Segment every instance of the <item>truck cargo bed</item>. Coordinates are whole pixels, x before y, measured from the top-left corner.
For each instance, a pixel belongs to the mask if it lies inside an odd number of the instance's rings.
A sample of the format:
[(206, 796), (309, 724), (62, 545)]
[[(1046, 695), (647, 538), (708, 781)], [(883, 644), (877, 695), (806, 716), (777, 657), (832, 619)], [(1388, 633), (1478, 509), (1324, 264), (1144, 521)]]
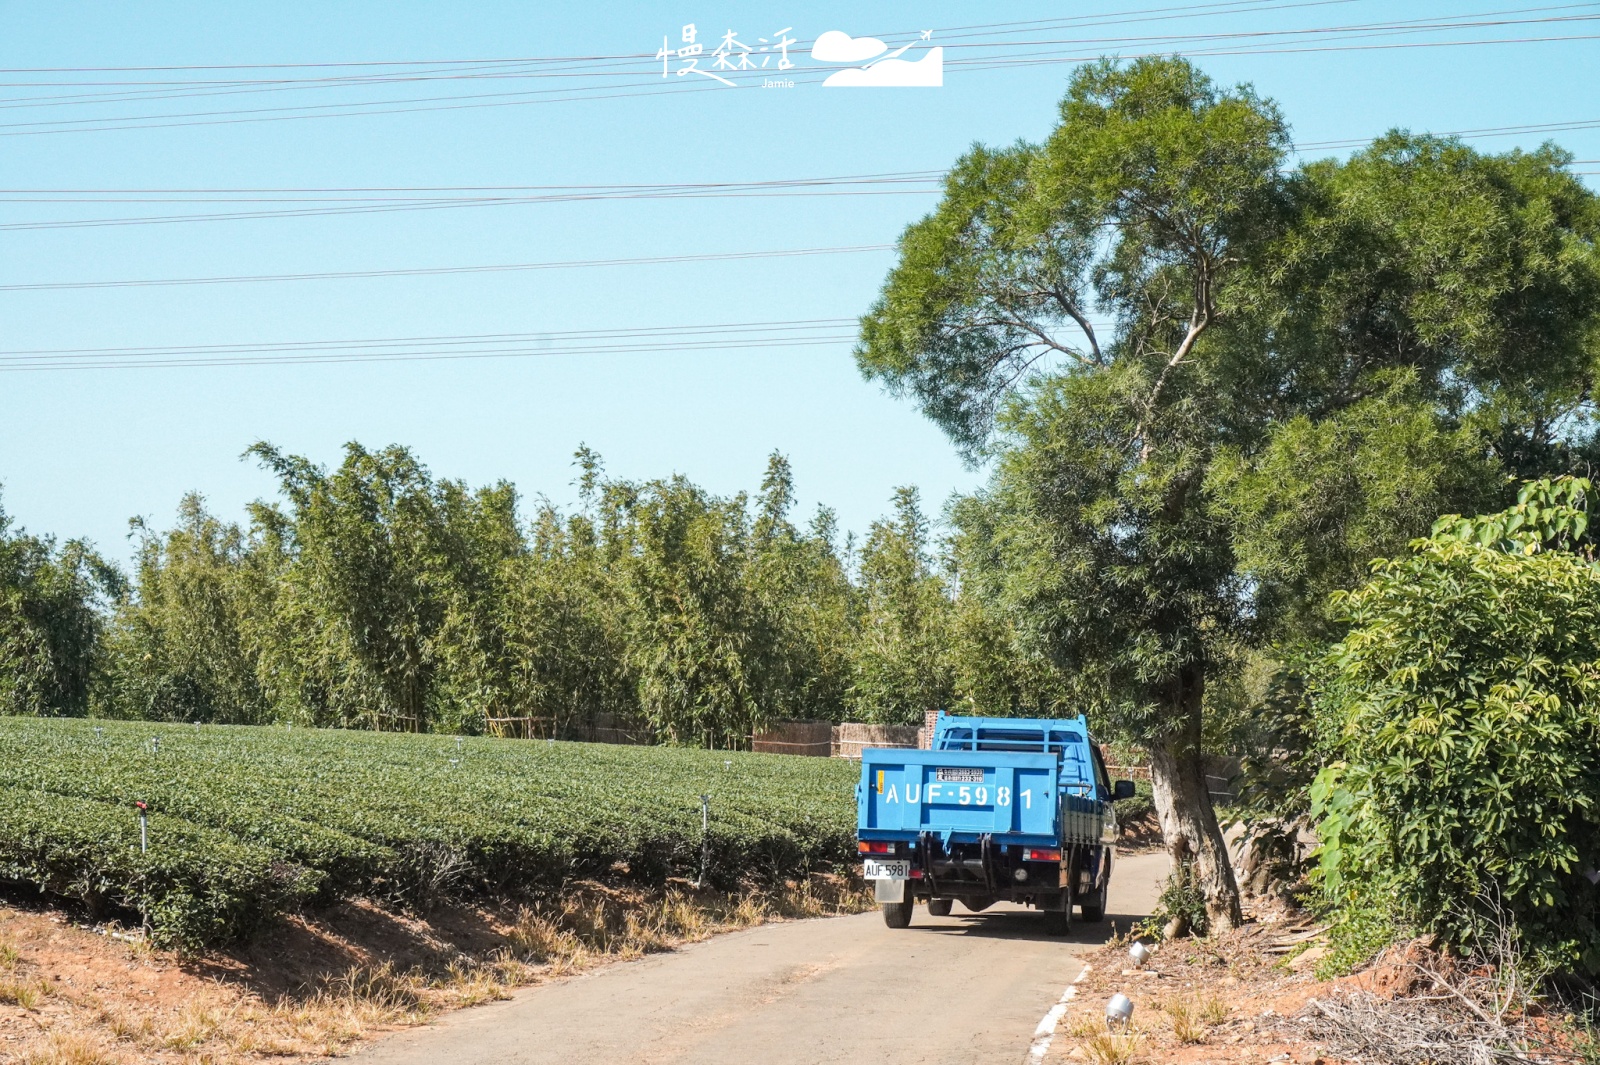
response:
[(864, 752), (862, 784), (858, 796), (858, 832), (861, 839), (914, 839), (925, 830), (946, 843), (974, 842), (987, 835), (997, 844), (1055, 845), (1064, 840), (1099, 841), (1104, 817), (1103, 804), (1090, 797), (1090, 781), (1080, 778), (1073, 763), (1061, 761), (1058, 755), (1010, 752), (873, 749)]

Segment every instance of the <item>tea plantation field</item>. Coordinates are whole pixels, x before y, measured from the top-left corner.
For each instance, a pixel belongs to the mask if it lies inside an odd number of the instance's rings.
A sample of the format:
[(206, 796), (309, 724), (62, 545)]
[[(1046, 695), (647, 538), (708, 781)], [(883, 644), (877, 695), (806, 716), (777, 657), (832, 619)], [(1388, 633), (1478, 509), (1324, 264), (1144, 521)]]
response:
[[(701, 857), (701, 793), (711, 796), (710, 879), (721, 886), (772, 881), (844, 861), (854, 854), (854, 764), (841, 760), (622, 746), (254, 727), (0, 718), (0, 880), (31, 884), (54, 896), (147, 915), (158, 941), (195, 948), (239, 939), (282, 910), (357, 894), (422, 905), (449, 898), (520, 898), (551, 892), (573, 878), (589, 877), (645, 883), (698, 874)], [(136, 802), (148, 805), (148, 851), (141, 854)]]

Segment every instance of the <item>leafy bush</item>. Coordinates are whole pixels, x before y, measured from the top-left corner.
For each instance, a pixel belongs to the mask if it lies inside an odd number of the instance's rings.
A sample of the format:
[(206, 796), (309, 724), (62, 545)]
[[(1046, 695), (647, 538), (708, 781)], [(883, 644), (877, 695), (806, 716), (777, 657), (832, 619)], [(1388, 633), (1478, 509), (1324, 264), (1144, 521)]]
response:
[(1209, 932), (1209, 921), (1204, 892), (1197, 881), (1192, 861), (1175, 865), (1165, 882), (1151, 916), (1136, 928), (1135, 935), (1165, 938), (1167, 928), (1176, 920), (1175, 933), (1180, 936), (1189, 934), (1204, 936)]
[[(354, 895), (384, 896), (421, 907), (454, 897), (530, 897), (557, 889), (573, 876), (650, 882), (698, 874), (701, 854), (700, 794), (711, 795), (710, 879), (721, 886), (777, 881), (854, 856), (853, 765), (832, 760), (674, 749), (232, 726), (187, 726), (0, 718), (0, 878), (29, 881), (54, 894), (148, 913), (159, 937), (189, 947), (240, 939), (281, 907)], [(134, 801), (146, 801), (152, 809), (150, 854), (140, 857)]]
[(1150, 816), (1156, 812), (1154, 801), (1152, 783), (1146, 780), (1136, 780), (1134, 796), (1117, 804), (1119, 818), (1130, 821)]
[(1321, 839), (1320, 874), (1329, 899), (1370, 939), (1371, 913), (1388, 914), (1468, 948), (1486, 934), (1485, 899), (1493, 899), (1513, 916), (1536, 963), (1600, 975), (1600, 891), (1585, 875), (1600, 858), (1600, 573), (1580, 553), (1547, 549), (1554, 538), (1582, 537), (1586, 524), (1572, 503), (1586, 484), (1533, 485), (1513, 511), (1476, 521), (1446, 518), (1410, 557), (1376, 563), (1372, 580), (1339, 603), (1350, 632), (1330, 651), (1312, 695), (1323, 743), (1332, 760), (1316, 779), (1312, 794)]

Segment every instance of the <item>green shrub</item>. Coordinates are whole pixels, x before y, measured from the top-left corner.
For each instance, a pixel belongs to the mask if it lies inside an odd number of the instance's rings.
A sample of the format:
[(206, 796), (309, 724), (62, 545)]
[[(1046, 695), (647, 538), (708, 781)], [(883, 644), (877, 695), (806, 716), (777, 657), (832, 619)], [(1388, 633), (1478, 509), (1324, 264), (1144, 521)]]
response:
[(1548, 537), (1506, 538), (1527, 500), (1516, 511), (1457, 527), (1422, 542), (1410, 557), (1377, 563), (1371, 581), (1339, 603), (1349, 633), (1327, 656), (1312, 694), (1321, 739), (1330, 760), (1311, 790), (1321, 841), (1319, 874), (1328, 898), (1358, 932), (1350, 940), (1373, 942), (1371, 914), (1390, 914), (1423, 930), (1439, 932), (1460, 948), (1480, 943), (1501, 906), (1520, 928), (1525, 948), (1542, 965), (1600, 975), (1599, 891), (1584, 874), (1600, 861), (1600, 572), (1577, 552), (1541, 549)]
[(1179, 920), (1184, 934), (1203, 936), (1209, 932), (1209, 921), (1204, 892), (1196, 881), (1192, 863), (1185, 862), (1175, 866), (1165, 882), (1151, 917), (1136, 928), (1136, 935), (1163, 938), (1168, 924), (1175, 919)]
[(1135, 794), (1130, 798), (1121, 801), (1116, 804), (1116, 811), (1119, 821), (1132, 822), (1140, 820), (1154, 813), (1155, 809), (1151, 782), (1144, 780), (1135, 780)]

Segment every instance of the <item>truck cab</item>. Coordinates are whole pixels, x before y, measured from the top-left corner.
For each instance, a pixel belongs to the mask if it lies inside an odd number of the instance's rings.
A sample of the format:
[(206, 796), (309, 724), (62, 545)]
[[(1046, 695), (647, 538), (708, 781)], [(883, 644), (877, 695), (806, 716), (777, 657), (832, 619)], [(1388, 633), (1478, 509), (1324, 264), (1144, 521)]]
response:
[(1042, 911), (1047, 933), (1065, 934), (1071, 926), (1074, 905), (1085, 921), (1103, 920), (1118, 828), (1113, 803), (1134, 793), (1132, 781), (1111, 782), (1084, 717), (1053, 719), (969, 717), (940, 713), (929, 750), (870, 748), (863, 751), (858, 787), (858, 849), (889, 927), (908, 927), (916, 899), (925, 899), (931, 915), (949, 915), (955, 900), (977, 913), (1001, 900), (1030, 905)]

